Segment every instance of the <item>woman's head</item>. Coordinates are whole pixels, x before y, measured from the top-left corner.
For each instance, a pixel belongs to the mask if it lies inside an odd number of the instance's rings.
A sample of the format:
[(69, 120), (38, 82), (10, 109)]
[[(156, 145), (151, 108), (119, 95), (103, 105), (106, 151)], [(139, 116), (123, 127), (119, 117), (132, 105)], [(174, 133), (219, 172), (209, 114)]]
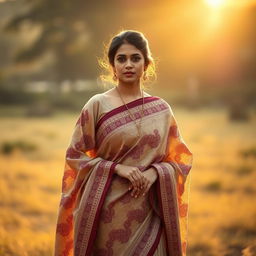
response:
[(114, 37), (113, 38), (110, 44), (108, 51), (108, 60), (111, 65), (114, 66), (114, 59), (117, 51), (121, 45), (126, 44), (130, 44), (134, 46), (139, 50), (140, 50), (144, 58), (145, 62), (145, 66), (147, 67), (149, 63), (153, 62), (149, 48), (147, 39), (144, 36), (141, 32), (139, 32), (131, 30), (125, 30), (127, 31), (123, 31)]
[[(143, 81), (144, 80), (151, 76), (155, 76), (155, 65), (149, 47), (148, 42), (144, 35), (140, 32), (132, 30), (126, 30), (119, 33), (112, 38), (106, 50), (105, 56), (105, 60), (100, 61), (100, 65), (108, 69), (109, 72), (111, 72), (111, 77), (113, 80), (122, 79), (133, 79), (132, 76), (124, 76), (124, 72), (129, 71), (135, 72), (138, 79), (143, 77)], [(110, 81), (109, 76), (106, 80), (106, 76), (102, 76), (103, 80)]]

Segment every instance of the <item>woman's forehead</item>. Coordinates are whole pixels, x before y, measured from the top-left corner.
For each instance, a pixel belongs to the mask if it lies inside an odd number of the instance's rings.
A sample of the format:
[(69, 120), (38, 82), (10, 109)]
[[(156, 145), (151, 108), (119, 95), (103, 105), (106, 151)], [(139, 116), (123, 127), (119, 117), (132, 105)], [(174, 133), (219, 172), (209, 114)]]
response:
[(142, 54), (140, 50), (135, 47), (134, 45), (125, 43), (126, 44), (122, 44), (118, 49), (116, 53), (117, 56), (117, 54), (120, 55), (129, 55), (140, 54), (140, 55)]

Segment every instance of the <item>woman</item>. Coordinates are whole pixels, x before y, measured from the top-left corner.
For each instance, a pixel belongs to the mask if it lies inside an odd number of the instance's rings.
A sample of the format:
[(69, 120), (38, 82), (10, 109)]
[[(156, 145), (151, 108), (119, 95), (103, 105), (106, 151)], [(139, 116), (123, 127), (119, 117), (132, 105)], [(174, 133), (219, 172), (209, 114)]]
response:
[(192, 154), (187, 147), (180, 134), (171, 108), (166, 101), (158, 97), (147, 94), (141, 89), (141, 79), (146, 79), (147, 73), (154, 64), (150, 52), (147, 41), (143, 34), (129, 29), (120, 33), (113, 38), (108, 49), (108, 60), (118, 85), (104, 93), (94, 95), (84, 106), (76, 123), (70, 144), (66, 152), (65, 166), (62, 184), (62, 192), (56, 231), (55, 256), (81, 256), (90, 255), (99, 256), (112, 255), (116, 256), (145, 255), (165, 255), (180, 256), (186, 254), (187, 226), (188, 203), (187, 198), (188, 175), (192, 164)]

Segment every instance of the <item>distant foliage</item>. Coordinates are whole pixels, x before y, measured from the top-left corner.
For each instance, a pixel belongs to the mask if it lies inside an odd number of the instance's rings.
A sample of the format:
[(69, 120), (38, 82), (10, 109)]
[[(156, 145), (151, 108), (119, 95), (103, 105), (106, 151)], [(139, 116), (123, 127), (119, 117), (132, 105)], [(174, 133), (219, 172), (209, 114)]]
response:
[(240, 151), (239, 153), (241, 157), (247, 158), (249, 157), (256, 158), (256, 147), (250, 147), (252, 148), (245, 149)]
[(253, 168), (249, 166), (243, 165), (239, 167), (238, 166), (237, 173), (237, 174), (242, 176), (243, 175), (247, 175), (252, 173), (253, 172)]
[(6, 106), (13, 105), (27, 105), (33, 103), (35, 100), (35, 95), (31, 93), (26, 92), (23, 90), (19, 88), (15, 87), (16, 88), (8, 87), (4, 87), (0, 85), (0, 99), (1, 105), (8, 105)]
[(212, 192), (216, 192), (221, 190), (222, 186), (220, 182), (218, 181), (213, 181), (209, 183), (205, 186), (205, 190)]
[(1, 153), (7, 155), (11, 154), (13, 151), (17, 149), (23, 152), (31, 152), (37, 150), (37, 146), (35, 144), (28, 142), (20, 140), (16, 140), (18, 141), (6, 141), (2, 143), (1, 148)]
[(250, 120), (250, 116), (247, 108), (237, 105), (232, 105), (231, 107), (230, 105), (229, 112), (229, 119), (233, 121), (246, 121)]
[[(245, 95), (240, 93), (240, 97), (239, 97), (236, 95), (231, 94), (229, 100), (227, 97), (227, 102), (229, 110), (229, 119), (232, 121), (249, 121), (251, 117), (250, 118), (249, 108), (249, 104), (246, 99), (246, 97)], [(239, 93), (238, 91), (237, 93)]]

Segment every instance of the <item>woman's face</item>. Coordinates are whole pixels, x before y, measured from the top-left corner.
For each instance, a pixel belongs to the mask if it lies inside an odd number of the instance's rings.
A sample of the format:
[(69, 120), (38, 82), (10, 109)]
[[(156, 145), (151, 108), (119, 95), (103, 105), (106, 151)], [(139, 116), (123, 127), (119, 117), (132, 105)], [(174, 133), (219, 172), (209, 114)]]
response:
[(116, 75), (119, 82), (129, 83), (133, 83), (139, 80), (142, 76), (145, 69), (145, 60), (143, 55), (141, 51), (131, 44), (125, 43), (120, 46), (116, 53), (114, 60), (114, 65), (113, 69)]

